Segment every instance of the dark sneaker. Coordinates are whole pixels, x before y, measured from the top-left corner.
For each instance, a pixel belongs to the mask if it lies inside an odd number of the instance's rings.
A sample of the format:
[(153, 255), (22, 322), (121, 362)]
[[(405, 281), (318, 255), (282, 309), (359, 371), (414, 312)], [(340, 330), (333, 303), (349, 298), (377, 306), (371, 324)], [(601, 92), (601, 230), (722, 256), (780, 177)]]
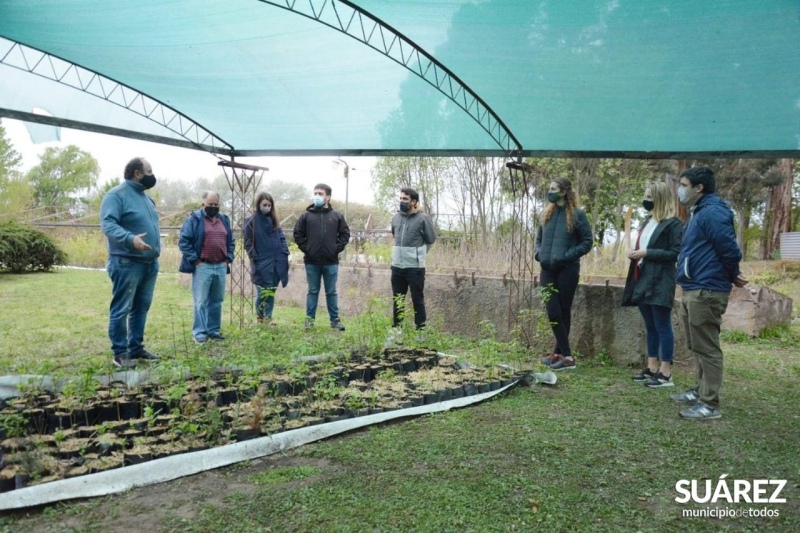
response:
[(313, 328), (314, 326), (314, 319), (309, 317), (308, 316), (305, 320), (304, 330), (309, 330)]
[(718, 419), (722, 417), (721, 412), (717, 409), (713, 408), (699, 401), (691, 407), (680, 412), (680, 417), (685, 419), (704, 420)]
[(656, 376), (656, 373), (653, 373), (649, 368), (645, 368), (640, 372), (632, 377), (632, 380), (636, 382), (646, 382), (652, 379)]
[(112, 360), (112, 364), (117, 368), (130, 369), (135, 367), (135, 362), (126, 356), (120, 355), (114, 355)]
[(131, 359), (138, 359), (151, 362), (159, 361), (161, 358), (151, 353), (146, 350), (143, 350), (139, 352), (130, 356)]
[(574, 357), (570, 356), (571, 357), (562, 357), (556, 362), (550, 365), (550, 370), (558, 371), (577, 368), (576, 361)]
[(645, 384), (648, 388), (673, 387), (674, 385), (671, 376), (665, 376), (659, 371), (654, 375), (652, 379), (648, 380)]
[(205, 337), (194, 337), (194, 342), (197, 344), (203, 344), (207, 342), (209, 338)]
[(690, 389), (683, 393), (671, 395), (670, 398), (673, 401), (679, 403), (694, 403), (699, 399), (699, 395), (696, 389)]
[(331, 322), (331, 328), (338, 331), (345, 331), (345, 328), (341, 322), (338, 319)]
[(209, 335), (209, 339), (211, 340), (218, 341), (223, 341), (226, 339), (224, 335), (220, 334), (215, 334), (217, 335)]
[(546, 366), (550, 366), (559, 361), (564, 357), (560, 354), (552, 353), (541, 359), (541, 363)]

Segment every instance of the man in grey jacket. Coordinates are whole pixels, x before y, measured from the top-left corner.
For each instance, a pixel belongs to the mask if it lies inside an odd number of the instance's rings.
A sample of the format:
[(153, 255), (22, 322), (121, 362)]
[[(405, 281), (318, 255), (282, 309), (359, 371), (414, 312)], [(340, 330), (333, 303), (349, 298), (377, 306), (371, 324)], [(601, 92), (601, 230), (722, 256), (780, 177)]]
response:
[(410, 289), (415, 316), (415, 324), (418, 331), (425, 327), (427, 319), (424, 300), (424, 284), (427, 252), (436, 239), (432, 219), (420, 209), (418, 192), (412, 188), (401, 188), (399, 198), (399, 210), (392, 219), (391, 226), (394, 242), (391, 263), (391, 280), (393, 295), (393, 325), (396, 329), (401, 325), (403, 304), (407, 293)]

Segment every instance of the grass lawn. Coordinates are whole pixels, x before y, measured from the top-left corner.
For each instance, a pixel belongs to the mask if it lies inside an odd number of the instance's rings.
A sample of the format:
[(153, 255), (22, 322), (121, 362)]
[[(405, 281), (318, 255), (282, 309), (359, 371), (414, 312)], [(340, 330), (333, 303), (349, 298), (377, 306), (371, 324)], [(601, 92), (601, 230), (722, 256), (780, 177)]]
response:
[[(467, 409), (372, 428), (263, 459), (117, 495), (0, 516), (0, 531), (467, 531), (800, 531), (800, 412), (800, 328), (797, 324), (763, 339), (728, 338), (739, 342), (725, 344), (726, 371), (722, 394), (723, 420), (701, 423), (680, 420), (668, 395), (694, 384), (694, 370), (688, 362), (676, 365), (674, 389), (650, 390), (630, 382), (631, 371), (598, 362), (584, 362), (574, 371), (560, 373), (557, 387), (519, 388), (500, 398)], [(105, 320), (110, 289), (104, 273), (66, 270), (55, 274), (0, 278), (0, 374), (37, 370), (45, 359), (58, 372), (69, 373), (109, 364)], [(213, 354), (241, 364), (273, 360), (268, 347), (287, 356), (320, 353), (366, 342), (388, 324), (376, 315), (348, 320), (347, 336), (337, 336), (326, 329), (305, 336), (300, 309), (277, 308), (278, 328), (231, 333), (224, 347), (187, 345), (191, 308), (191, 294), (172, 277), (161, 277), (146, 334), (148, 347), (184, 365)], [(684, 518), (681, 510), (706, 507), (676, 504), (678, 480), (711, 480), (712, 489), (725, 473), (728, 480), (787, 479), (782, 504), (717, 503), (716, 508), (779, 510), (778, 518)], [(480, 349), (503, 357), (500, 343), (461, 340), (440, 335), (433, 339), (441, 350), (475, 355)], [(519, 359), (510, 346), (507, 356)]]
[[(116, 371), (111, 364), (111, 350), (107, 332), (111, 284), (106, 272), (99, 270), (62, 269), (54, 273), (19, 275), (0, 275), (0, 374), (43, 373), (61, 375), (99, 374)], [(310, 335), (303, 332), (304, 309), (280, 306), (280, 291), (274, 316), (277, 327), (240, 329), (230, 326), (230, 302), (227, 296), (223, 308), (223, 333), (229, 338), (224, 344), (214, 343), (199, 346), (194, 344), (191, 333), (192, 317), (192, 299), (190, 289), (181, 285), (177, 274), (160, 273), (145, 332), (145, 347), (163, 358), (162, 366), (194, 368), (205, 360), (215, 364), (238, 365), (246, 367), (264, 366), (306, 355), (347, 351), (356, 347), (379, 347), (385, 339), (390, 320), (386, 315), (391, 308), (389, 298), (377, 299), (369, 305), (375, 310), (362, 317), (344, 317), (348, 330), (341, 335), (324, 326), (328, 323), (322, 319)], [(464, 343), (460, 338), (432, 333), (428, 338), (444, 351)]]

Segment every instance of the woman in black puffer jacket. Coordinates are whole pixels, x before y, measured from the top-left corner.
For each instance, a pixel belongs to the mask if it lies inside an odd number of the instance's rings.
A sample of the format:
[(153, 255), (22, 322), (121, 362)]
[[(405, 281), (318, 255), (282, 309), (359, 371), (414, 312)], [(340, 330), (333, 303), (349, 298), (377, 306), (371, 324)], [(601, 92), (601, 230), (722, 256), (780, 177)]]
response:
[(580, 271), (580, 258), (591, 250), (593, 239), (590, 225), (584, 211), (578, 207), (579, 203), (570, 180), (559, 176), (551, 182), (547, 197), (549, 204), (542, 215), (535, 242), (535, 260), (541, 264), (540, 282), (546, 306), (547, 314), (556, 338), (556, 345), (552, 353), (541, 361), (554, 370), (575, 369), (576, 363), (569, 344), (569, 336), (571, 317), (571, 308), (578, 283)]

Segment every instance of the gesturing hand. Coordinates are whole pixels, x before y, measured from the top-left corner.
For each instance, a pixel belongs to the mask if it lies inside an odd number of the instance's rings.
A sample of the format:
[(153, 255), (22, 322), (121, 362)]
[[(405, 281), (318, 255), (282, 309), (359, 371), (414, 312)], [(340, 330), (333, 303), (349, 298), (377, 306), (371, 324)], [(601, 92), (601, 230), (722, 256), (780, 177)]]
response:
[(147, 233), (141, 233), (143, 234), (136, 235), (133, 240), (133, 247), (137, 250), (143, 251), (152, 249), (152, 247), (146, 243), (143, 238)]
[(744, 276), (740, 274), (733, 280), (733, 284), (737, 287), (741, 288), (747, 285), (749, 282)]

